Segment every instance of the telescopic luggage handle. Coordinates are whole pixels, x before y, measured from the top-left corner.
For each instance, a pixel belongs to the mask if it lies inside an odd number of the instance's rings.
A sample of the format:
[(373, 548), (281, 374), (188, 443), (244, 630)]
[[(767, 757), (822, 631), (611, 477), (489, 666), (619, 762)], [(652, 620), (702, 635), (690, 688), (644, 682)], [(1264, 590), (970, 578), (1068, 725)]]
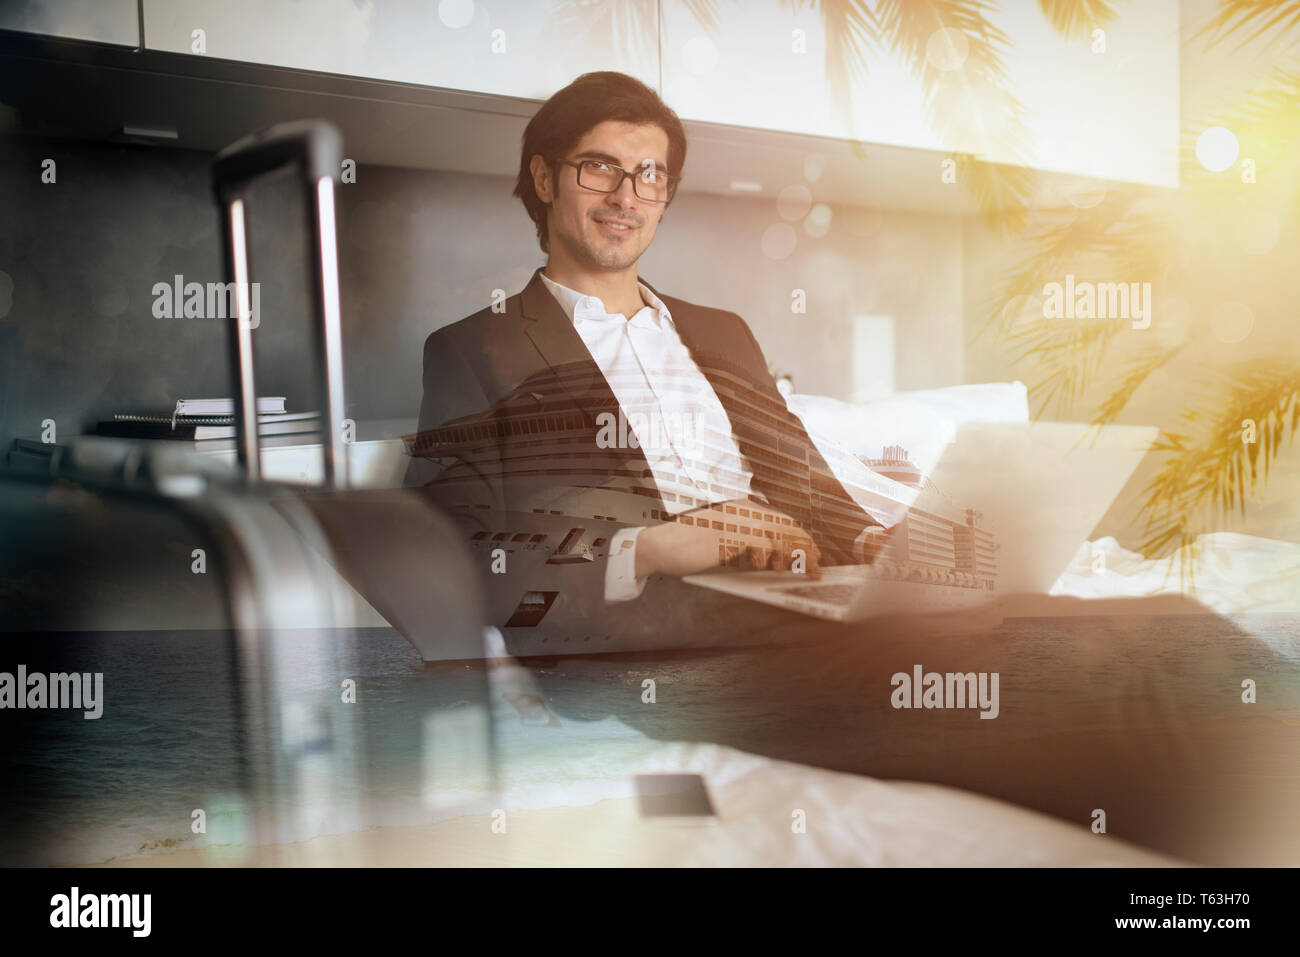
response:
[(320, 407), (327, 431), (324, 447), (324, 480), (326, 487), (345, 488), (348, 484), (348, 462), (342, 432), (344, 410), (340, 308), (334, 192), (342, 158), (342, 137), (335, 126), (319, 119), (281, 123), (241, 139), (219, 152), (213, 165), (213, 188), (222, 216), (223, 249), (227, 282), (234, 283), (236, 304), (235, 319), (230, 325), (229, 345), (235, 389), (236, 442), (239, 461), (250, 481), (261, 476), (250, 305), (251, 279), (248, 252), (244, 190), (251, 181), (286, 166), (295, 165), (304, 185), (304, 200), (312, 277), (311, 304), (315, 319), (313, 336), (319, 367)]

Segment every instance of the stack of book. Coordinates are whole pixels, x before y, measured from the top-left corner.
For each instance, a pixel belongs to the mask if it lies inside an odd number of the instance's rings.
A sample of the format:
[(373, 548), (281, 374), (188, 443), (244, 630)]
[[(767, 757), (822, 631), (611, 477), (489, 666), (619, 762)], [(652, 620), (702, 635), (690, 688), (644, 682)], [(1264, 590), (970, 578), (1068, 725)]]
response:
[[(109, 421), (101, 421), (94, 432), (99, 435), (138, 439), (153, 439), (180, 442), (201, 451), (233, 448), (236, 431), (233, 399), (180, 399), (170, 413), (118, 413)], [(258, 397), (257, 402), (258, 433), (263, 445), (298, 444), (312, 441), (320, 426), (319, 412), (290, 412), (285, 409), (285, 397)]]

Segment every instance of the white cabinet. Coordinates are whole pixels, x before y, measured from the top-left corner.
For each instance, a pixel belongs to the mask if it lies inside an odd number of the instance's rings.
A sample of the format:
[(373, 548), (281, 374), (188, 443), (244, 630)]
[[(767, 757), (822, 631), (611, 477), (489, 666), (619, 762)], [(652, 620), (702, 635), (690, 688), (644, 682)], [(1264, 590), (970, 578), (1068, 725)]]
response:
[[(336, 0), (145, 0), (146, 45), (153, 49), (393, 81), (543, 100), (586, 71), (619, 70), (654, 85), (659, 81), (654, 5), (631, 3), (584, 3), (571, 0), (371, 0), (365, 3)], [(646, 10), (644, 19), (627, 15), (634, 10)]]
[[(1099, 40), (1087, 35), (1068, 40), (1056, 32), (1033, 0), (1011, 0), (984, 10), (989, 28), (1002, 34), (997, 42), (978, 48), (962, 33), (949, 43), (953, 31), (931, 31), (920, 2), (899, 23), (858, 32), (846, 28), (844, 19), (854, 4), (825, 2), (801, 6), (776, 0), (747, 0), (710, 9), (718, 28), (711, 33), (696, 15), (699, 5), (686, 0), (663, 0), (663, 97), (685, 119), (946, 152), (959, 152), (1066, 173), (1171, 186), (1178, 185), (1179, 109), (1179, 9), (1177, 0), (1153, 0), (1117, 6), (1117, 16)], [(936, 90), (937, 111), (928, 118), (926, 87), (912, 69), (921, 66)], [(920, 63), (911, 64), (889, 51), (899, 37), (918, 52)], [(1022, 111), (1023, 128), (1008, 120), (1012, 107)], [(838, 110), (834, 92), (850, 107)], [(862, 69), (849, 68), (860, 54)], [(939, 184), (937, 161), (932, 179)]]
[(138, 12), (135, 0), (36, 0), (24, 3), (0, 2), (0, 28), (72, 39), (95, 41), (134, 46), (138, 45)]

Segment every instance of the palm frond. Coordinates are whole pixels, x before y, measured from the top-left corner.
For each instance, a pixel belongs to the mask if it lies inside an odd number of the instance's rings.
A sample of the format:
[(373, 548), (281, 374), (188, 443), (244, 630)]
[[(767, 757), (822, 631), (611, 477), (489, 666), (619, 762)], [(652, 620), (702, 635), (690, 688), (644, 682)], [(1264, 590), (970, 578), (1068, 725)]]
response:
[[(855, 80), (866, 80), (869, 73), (868, 54), (875, 51), (879, 42), (879, 25), (873, 12), (865, 0), (821, 0), (821, 11), (824, 23), (825, 61), (825, 76), (833, 111), (846, 131), (854, 128), (852, 89)], [(866, 150), (861, 142), (855, 139), (850, 141), (850, 148), (860, 161), (867, 161)], [(786, 0), (782, 5), (798, 6)]]
[(1034, 414), (1034, 421), (1038, 420), (1054, 400), (1058, 412), (1066, 409), (1081, 396), (1098, 370), (1110, 344), (1125, 327), (1124, 323), (1112, 319), (1074, 320), (1044, 318), (1025, 323), (1008, 336), (1008, 340), (1019, 347), (1019, 352), (1011, 360), (1016, 363), (1032, 360), (1034, 369), (1040, 376), (1026, 390), (1030, 400), (1042, 395), (1042, 402)]
[(1181, 176), (1184, 183), (1203, 193), (1213, 193), (1232, 200), (1239, 196), (1241, 182), (1235, 177), (1208, 173), (1198, 162), (1195, 155), (1195, 137), (1208, 126), (1222, 126), (1232, 130), (1239, 140), (1242, 155), (1252, 159), (1257, 169), (1270, 172), (1267, 177), (1277, 192), (1276, 201), (1280, 207), (1295, 204), (1300, 197), (1300, 165), (1296, 145), (1300, 140), (1300, 58), (1287, 63), (1275, 66), (1263, 81), (1249, 90), (1233, 108), (1215, 112), (1188, 126), (1183, 135)]
[(1300, 97), (1300, 67), (1288, 65), (1275, 66), (1269, 80), (1263, 85), (1248, 92), (1247, 97), (1236, 115), (1253, 123), (1270, 126), (1281, 125), (1279, 132), (1294, 132), (1300, 125), (1300, 108), (1296, 102)]
[(984, 222), (996, 231), (1020, 233), (1025, 225), (1037, 172), (1027, 167), (986, 161), (969, 154), (956, 154), (957, 177), (974, 197)]
[(1040, 297), (1047, 282), (1061, 281), (1066, 273), (1091, 262), (1105, 263), (1112, 278), (1117, 279), (1122, 275), (1149, 282), (1166, 274), (1175, 252), (1170, 215), (1140, 190), (1113, 190), (1102, 203), (1086, 209), (1069, 208), (1043, 214), (1048, 220), (1032, 235), (1019, 243), (1022, 254), (1020, 264), (1009, 272), (997, 292), (986, 302), (984, 320), (976, 338), (995, 325), (999, 336), (1006, 336), (1015, 320), (1004, 313), (1005, 305), (1021, 297)]
[(1205, 45), (1207, 50), (1240, 30), (1253, 26), (1256, 30), (1237, 45), (1239, 50), (1271, 29), (1281, 27), (1276, 39), (1290, 40), (1292, 31), (1300, 31), (1300, 0), (1222, 0), (1217, 14), (1189, 39), (1189, 43), (1208, 33), (1213, 33)]
[[(1257, 461), (1262, 457), (1265, 478), (1286, 432), (1294, 439), (1300, 422), (1300, 358), (1292, 356), (1240, 364), (1232, 370), (1223, 393), (1211, 402), (1184, 410), (1182, 417), (1197, 435), (1163, 430), (1151, 450), (1170, 455), (1143, 492), (1145, 500), (1138, 514), (1147, 522), (1147, 537), (1139, 548), (1147, 558), (1162, 556), (1176, 547), (1185, 548), (1219, 519), (1230, 515), (1235, 507), (1244, 516), (1246, 491), (1257, 486)], [(1248, 419), (1256, 422), (1258, 442), (1243, 442), (1243, 422)]]
[(718, 17), (716, 0), (680, 0), (681, 4), (708, 35), (714, 38), (719, 37), (720, 27)]
[(1085, 38), (1091, 35), (1093, 29), (1106, 27), (1115, 20), (1118, 14), (1113, 5), (1103, 0), (1038, 0), (1040, 9), (1048, 23), (1067, 41)]
[[(876, 16), (887, 50), (921, 82), (927, 122), (942, 138), (950, 139), (953, 130), (971, 124), (963, 133), (978, 136), (982, 147), (974, 152), (981, 158), (993, 155), (995, 146), (1020, 166), (1030, 165), (1024, 105), (1012, 92), (1006, 58), (1012, 46), (1009, 36), (993, 24), (986, 14), (998, 8), (991, 0), (880, 0)], [(1003, 231), (1023, 223), (1028, 197), (1026, 182), (988, 164), (981, 168), (967, 162), (967, 186), (972, 189), (987, 223)], [(927, 58), (927, 46), (935, 32), (944, 28), (959, 31), (968, 42), (967, 60), (956, 70), (940, 70)]]
[(1170, 348), (1150, 347), (1129, 360), (1117, 386), (1100, 405), (1090, 424), (1099, 428), (1115, 421), (1141, 386), (1150, 376), (1163, 367), (1185, 347), (1185, 343)]

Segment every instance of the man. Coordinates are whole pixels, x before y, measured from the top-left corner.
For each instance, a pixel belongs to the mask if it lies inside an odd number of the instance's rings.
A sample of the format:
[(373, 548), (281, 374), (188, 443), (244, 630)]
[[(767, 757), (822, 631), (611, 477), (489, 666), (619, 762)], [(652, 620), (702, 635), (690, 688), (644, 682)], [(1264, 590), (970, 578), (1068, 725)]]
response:
[[(546, 609), (547, 624), (605, 621), (609, 605), (638, 600), (652, 577), (688, 575), (725, 563), (819, 573), (819, 561), (843, 563), (864, 557), (877, 520), (857, 506), (822, 461), (799, 420), (787, 409), (754, 336), (739, 315), (670, 298), (638, 277), (637, 266), (675, 195), (687, 151), (683, 124), (650, 88), (623, 73), (587, 73), (546, 102), (526, 127), (515, 194), (524, 202), (548, 261), (521, 293), (429, 335), (424, 352), (424, 397), (418, 422), (425, 456), (460, 461), (433, 479), (417, 451), (406, 484), (426, 484), (477, 541), (533, 538), (524, 531), (509, 535), (478, 513), (486, 505), (496, 514), (554, 511), (535, 507), (556, 487), (590, 488), (590, 475), (580, 468), (522, 492), (516, 479), (538, 472), (536, 429), (521, 434), (505, 424), (525, 412), (568, 410), (581, 415), (585, 437), (573, 451), (570, 417), (544, 419), (555, 465), (578, 453), (605, 456), (592, 470), (612, 477), (600, 485), (638, 493), (640, 507), (615, 520), (612, 535), (586, 534), (591, 547), (554, 577), (562, 585), (559, 603)], [(503, 625), (518, 611), (519, 588), (541, 589), (536, 579), (511, 581), (511, 555), (486, 583), (505, 599), (493, 606), (494, 624)], [(566, 513), (609, 521), (612, 506), (588, 507), (598, 496), (567, 500)], [(480, 441), (471, 449), (457, 440), (447, 423), (469, 424)], [(623, 442), (606, 442), (616, 421)]]
[[(1233, 681), (1260, 669), (1254, 639), (1226, 633), (1204, 656), (1171, 657), (1168, 641), (1156, 640), (1140, 599), (1129, 612), (1089, 619), (1073, 607), (1045, 626), (950, 638), (861, 624), (842, 626), (683, 584), (679, 576), (744, 559), (781, 568), (854, 560), (878, 526), (825, 471), (798, 419), (786, 409), (755, 338), (739, 315), (670, 298), (637, 276), (636, 267), (673, 198), (687, 150), (681, 124), (652, 91), (620, 73), (586, 74), (543, 105), (526, 130), (516, 191), (528, 211), (548, 260), (521, 293), (429, 335), (424, 352), (424, 397), (408, 484), (419, 485), (480, 549), (473, 554), (491, 596), (490, 617), (515, 655), (642, 649), (780, 633), (833, 640), (793, 643), (672, 670), (675, 694), (690, 707), (645, 708), (628, 689), (626, 664), (597, 658), (608, 679), (574, 687), (570, 676), (543, 668), (537, 677), (563, 717), (598, 718), (612, 712), (654, 737), (707, 741), (842, 770), (955, 785), (1051, 813), (1084, 827), (1206, 863), (1295, 863), (1300, 847), (1293, 793), (1261, 786), (1295, 754), (1291, 708), (1284, 697), (1243, 708)], [(895, 687), (922, 666), (949, 677), (999, 676), (1002, 696), (996, 718), (984, 721), (968, 708), (903, 707)]]

